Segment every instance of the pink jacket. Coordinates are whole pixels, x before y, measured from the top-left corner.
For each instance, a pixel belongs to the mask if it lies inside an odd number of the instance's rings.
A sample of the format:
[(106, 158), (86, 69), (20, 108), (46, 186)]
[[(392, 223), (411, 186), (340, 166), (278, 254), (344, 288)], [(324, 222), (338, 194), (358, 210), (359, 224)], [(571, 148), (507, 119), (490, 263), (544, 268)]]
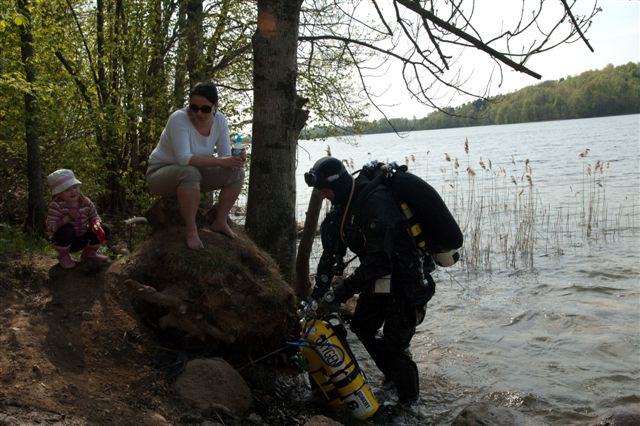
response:
[(59, 228), (65, 224), (64, 217), (68, 215), (69, 211), (73, 209), (78, 211), (77, 219), (71, 221), (74, 227), (76, 236), (83, 235), (91, 226), (97, 222), (102, 222), (94, 205), (91, 201), (82, 204), (76, 207), (70, 207), (68, 203), (64, 201), (60, 201), (52, 200), (48, 206), (48, 214), (46, 220), (46, 225), (47, 231), (51, 234), (55, 233)]

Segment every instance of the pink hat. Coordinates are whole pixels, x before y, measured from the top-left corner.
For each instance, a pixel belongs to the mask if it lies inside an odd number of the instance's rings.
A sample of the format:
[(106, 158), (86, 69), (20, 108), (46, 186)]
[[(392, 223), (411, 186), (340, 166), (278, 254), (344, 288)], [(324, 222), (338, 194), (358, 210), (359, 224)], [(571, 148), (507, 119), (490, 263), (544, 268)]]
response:
[(53, 196), (57, 195), (72, 186), (81, 184), (81, 182), (76, 179), (72, 171), (67, 169), (59, 169), (47, 176), (47, 181), (50, 188)]

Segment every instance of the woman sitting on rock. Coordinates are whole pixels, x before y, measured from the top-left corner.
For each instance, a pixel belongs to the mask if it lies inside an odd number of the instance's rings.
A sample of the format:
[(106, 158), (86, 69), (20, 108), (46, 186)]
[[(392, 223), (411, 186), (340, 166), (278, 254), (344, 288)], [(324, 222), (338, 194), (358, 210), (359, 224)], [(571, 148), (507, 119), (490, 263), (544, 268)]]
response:
[[(177, 196), (181, 214), (186, 225), (186, 242), (190, 249), (201, 249), (203, 245), (198, 233), (196, 215), (200, 200), (200, 193), (221, 189), (215, 218), (210, 229), (232, 238), (236, 236), (227, 223), (228, 213), (238, 197), (244, 180), (244, 171), (245, 153), (237, 157), (230, 156), (230, 139), (227, 121), (224, 115), (218, 111), (218, 93), (214, 82), (207, 81), (198, 83), (191, 89), (189, 106), (172, 113), (161, 135), (160, 140), (150, 156), (146, 179), (150, 191), (154, 194), (166, 197)], [(214, 157), (214, 147), (218, 155)]]

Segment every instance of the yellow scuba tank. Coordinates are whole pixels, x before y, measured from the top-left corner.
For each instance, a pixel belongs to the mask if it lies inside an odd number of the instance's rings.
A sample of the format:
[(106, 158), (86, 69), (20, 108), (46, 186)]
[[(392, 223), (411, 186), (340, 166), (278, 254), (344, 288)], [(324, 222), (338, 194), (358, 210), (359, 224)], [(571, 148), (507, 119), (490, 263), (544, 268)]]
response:
[(302, 330), (301, 351), (308, 363), (311, 378), (315, 381), (324, 397), (333, 405), (344, 403), (356, 418), (363, 420), (372, 416), (378, 410), (379, 405), (357, 364), (347, 345), (336, 332), (336, 326), (341, 328), (342, 324), (339, 317), (335, 316), (324, 319), (307, 319)]
[[(311, 378), (317, 386), (323, 398), (333, 406), (338, 406), (340, 403), (340, 395), (337, 391), (330, 378), (322, 357), (318, 355), (312, 345), (307, 344), (300, 347), (300, 351), (306, 360), (307, 362), (307, 367)], [(313, 327), (313, 323), (318, 320), (308, 320), (305, 324), (305, 328), (303, 331), (303, 336), (307, 329)]]

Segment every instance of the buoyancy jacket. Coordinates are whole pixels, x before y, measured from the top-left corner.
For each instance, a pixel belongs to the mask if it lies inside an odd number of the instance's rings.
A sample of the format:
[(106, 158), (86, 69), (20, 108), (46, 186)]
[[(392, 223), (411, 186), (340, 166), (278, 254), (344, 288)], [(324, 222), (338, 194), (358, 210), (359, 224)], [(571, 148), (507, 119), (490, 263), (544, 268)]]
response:
[(376, 281), (386, 276), (391, 275), (391, 292), (405, 296), (417, 304), (425, 304), (431, 297), (435, 289), (432, 278), (424, 270), (422, 253), (418, 250), (412, 237), (408, 232), (406, 219), (387, 185), (377, 185), (373, 188), (368, 187), (369, 179), (361, 175), (356, 179), (353, 197), (341, 224), (342, 238), (351, 251), (358, 256), (360, 264), (350, 276), (346, 278), (343, 284), (351, 293), (371, 292)]

